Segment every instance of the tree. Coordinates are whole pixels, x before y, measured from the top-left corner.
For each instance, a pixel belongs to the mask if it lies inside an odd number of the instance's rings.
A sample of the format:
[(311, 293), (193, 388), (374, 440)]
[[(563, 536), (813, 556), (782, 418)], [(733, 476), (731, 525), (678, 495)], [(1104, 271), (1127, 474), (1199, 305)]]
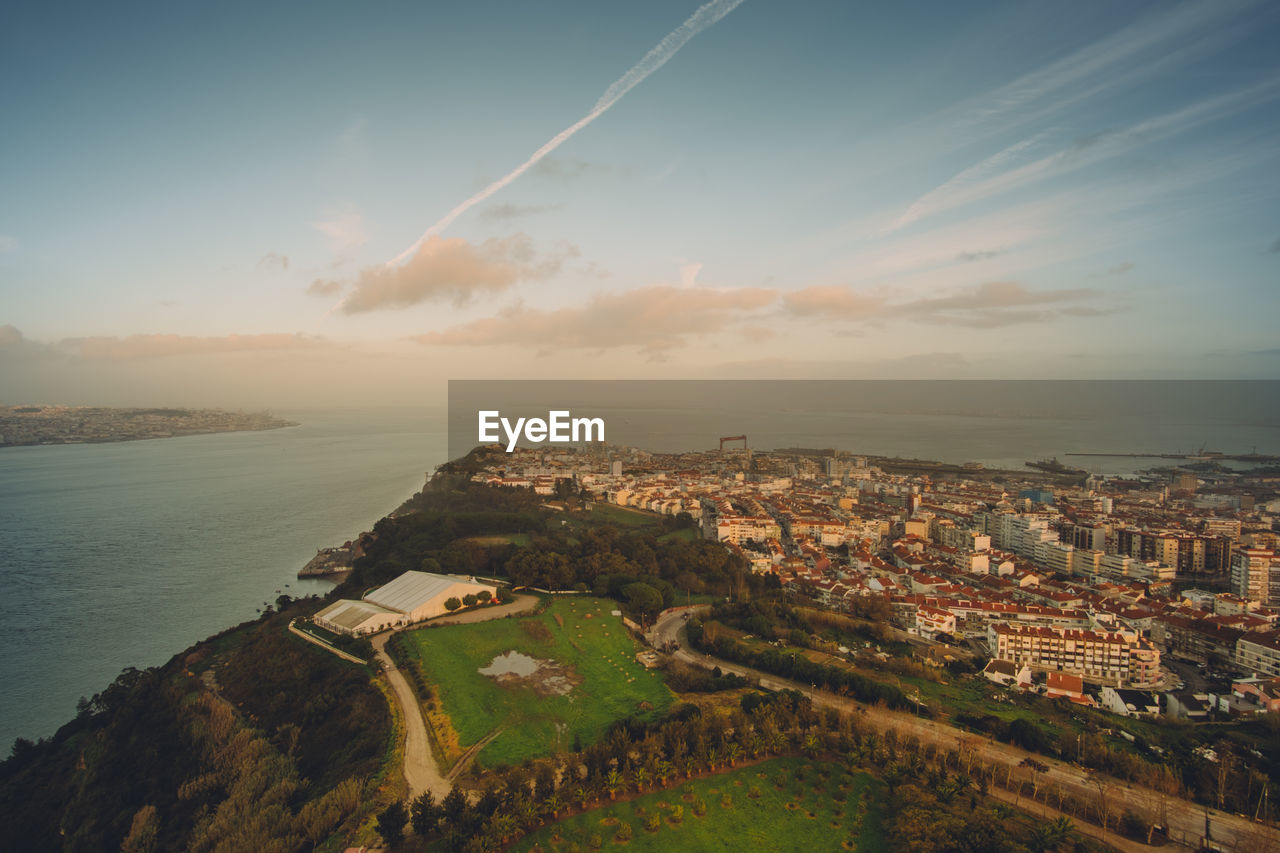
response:
[(456, 825), (467, 810), (468, 804), (466, 797), (458, 788), (454, 788), (450, 793), (443, 798), (441, 805), (444, 817), (452, 825)]
[(451, 597), (445, 601), (444, 605), (447, 611), (451, 612), (455, 611), (461, 607), (461, 601), (456, 597)]
[(480, 600), (473, 594), (468, 594), (463, 597), (462, 603), (465, 607), (474, 607)]
[(397, 799), (379, 814), (376, 827), (379, 834), (390, 846), (395, 847), (403, 838), (404, 828), (408, 818), (403, 801)]
[(662, 608), (663, 602), (661, 593), (651, 585), (643, 582), (638, 582), (627, 585), (622, 591), (630, 608), (646, 618), (656, 615)]
[(159, 823), (155, 806), (151, 805), (145, 805), (134, 814), (129, 832), (123, 841), (121, 848), (122, 853), (153, 853), (157, 848), (157, 838), (159, 830)]
[(1073, 822), (1068, 818), (1064, 816), (1058, 818), (1049, 824), (1050, 835), (1048, 839), (1050, 842), (1050, 849), (1057, 849), (1069, 839), (1075, 828)]
[(426, 791), (413, 801), (410, 811), (412, 828), (418, 836), (426, 836), (435, 831), (441, 816), (441, 807), (435, 803), (433, 792)]

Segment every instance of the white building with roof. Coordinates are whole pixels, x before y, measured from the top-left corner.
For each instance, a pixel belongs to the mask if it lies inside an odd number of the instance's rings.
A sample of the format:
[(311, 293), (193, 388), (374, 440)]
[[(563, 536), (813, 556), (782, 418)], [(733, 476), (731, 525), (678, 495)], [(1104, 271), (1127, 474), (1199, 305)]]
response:
[(404, 615), (363, 601), (339, 600), (316, 613), (313, 620), (316, 625), (331, 632), (357, 636), (371, 634), (400, 624)]
[(478, 596), (487, 591), (489, 600), (496, 600), (497, 587), (468, 578), (415, 571), (408, 571), (383, 586), (366, 593), (362, 601), (340, 600), (319, 611), (313, 618), (317, 625), (333, 632), (354, 635), (371, 634), (388, 628), (421, 622), (448, 613), (445, 603), (455, 597), (460, 603), (468, 595)]

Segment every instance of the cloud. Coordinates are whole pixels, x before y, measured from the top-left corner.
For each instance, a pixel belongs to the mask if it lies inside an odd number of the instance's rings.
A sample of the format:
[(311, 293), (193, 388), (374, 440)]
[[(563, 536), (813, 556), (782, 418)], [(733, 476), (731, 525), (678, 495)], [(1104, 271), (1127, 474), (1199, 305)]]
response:
[(257, 263), (257, 268), (261, 270), (272, 270), (287, 271), (289, 266), (289, 259), (287, 256), (278, 254), (274, 252), (267, 252)]
[(56, 354), (49, 345), (27, 339), (18, 328), (10, 324), (0, 325), (0, 360), (9, 361), (52, 355)]
[(450, 301), (456, 305), (467, 304), (477, 293), (495, 293), (508, 289), (519, 281), (545, 279), (558, 271), (564, 259), (579, 254), (575, 247), (567, 246), (539, 260), (527, 235), (516, 234), (503, 238), (492, 238), (476, 246), (461, 238), (430, 237), (421, 244), (412, 258), (401, 266), (383, 265), (367, 268), (361, 272), (351, 292), (341, 303), (341, 310), (348, 314), (385, 309), (410, 307), (425, 301)]
[(923, 299), (902, 306), (910, 311), (985, 310), (1017, 306), (1036, 305), (1080, 299), (1096, 295), (1096, 291), (1086, 288), (1079, 288), (1041, 291), (1030, 291), (1017, 282), (988, 282), (969, 288), (960, 290), (948, 296)]
[(123, 337), (105, 336), (62, 339), (57, 345), (58, 349), (67, 354), (90, 360), (119, 361), (202, 354), (311, 349), (328, 346), (323, 339), (297, 334), (280, 333), (214, 336), (188, 336), (172, 334), (140, 334)]
[(983, 251), (962, 252), (956, 255), (955, 261), (967, 263), (991, 259), (1005, 254), (1005, 250), (987, 250)]
[(813, 286), (787, 294), (783, 297), (784, 310), (798, 317), (869, 318), (883, 311), (885, 304), (883, 297), (866, 294), (844, 285)]
[(885, 233), (890, 233), (922, 219), (995, 197), (1096, 164), (1269, 101), (1280, 95), (1280, 80), (1268, 80), (1250, 87), (1213, 96), (1122, 128), (1097, 132), (1079, 138), (1057, 151), (1019, 165), (1013, 165), (1036, 139), (1027, 140), (1005, 149), (968, 168), (918, 198), (889, 227)]
[(340, 215), (324, 220), (312, 222), (311, 225), (327, 237), (334, 252), (343, 252), (358, 248), (368, 242), (362, 214), (352, 212)]
[(1103, 308), (1087, 305), (1067, 305), (1058, 307), (1061, 303), (1076, 302), (1097, 297), (1097, 292), (1087, 288), (1079, 288), (1033, 291), (1016, 282), (989, 282), (945, 296), (918, 300), (895, 307), (896, 312), (928, 323), (976, 328), (994, 328), (1012, 325), (1049, 322), (1064, 317), (1095, 317), (1116, 312), (1116, 308)]
[(503, 203), (489, 206), (481, 212), (480, 217), (486, 221), (503, 222), (534, 215), (555, 209), (559, 205), (520, 205)]
[(0, 253), (5, 253), (15, 251), (19, 248), (19, 240), (14, 236), (6, 234), (0, 234)]
[(584, 306), (545, 310), (516, 306), (493, 317), (481, 319), (441, 331), (415, 336), (414, 340), (422, 344), (444, 346), (479, 346), (514, 345), (542, 352), (566, 349), (602, 350), (621, 347), (634, 347), (655, 358), (674, 348), (685, 345), (693, 335), (713, 333), (776, 302), (777, 292), (769, 289), (745, 288), (724, 290), (656, 285), (625, 291), (594, 295)]
[(127, 336), (95, 336), (66, 338), (50, 343), (28, 339), (14, 325), (2, 325), (0, 329), (0, 359), (11, 360), (36, 357), (93, 361), (128, 361), (199, 354), (302, 350), (312, 350), (331, 346), (325, 339), (297, 334), (258, 334), (214, 336), (189, 336), (173, 334), (139, 334)]
[(1018, 282), (990, 282), (956, 290), (945, 295), (895, 301), (882, 294), (859, 291), (846, 285), (814, 286), (784, 295), (782, 302), (784, 312), (798, 318), (866, 321), (871, 322), (892, 319), (982, 328), (1049, 321), (1066, 317), (1103, 316), (1119, 309), (1077, 304), (1100, 296), (1099, 292), (1086, 288), (1031, 291)]
[(314, 296), (332, 296), (342, 291), (344, 287), (343, 283), (335, 280), (315, 279), (306, 289), (306, 294)]
[(1136, 267), (1134, 263), (1125, 261), (1108, 269), (1108, 273), (1112, 275), (1121, 275), (1130, 271)]
[(681, 286), (685, 288), (692, 288), (696, 286), (696, 280), (704, 265), (699, 262), (690, 262), (680, 266), (679, 270), (680, 272)]
[(927, 193), (911, 205), (889, 228), (890, 232), (903, 227), (926, 215), (935, 207), (949, 197), (960, 193), (966, 188), (987, 180), (992, 176), (998, 174), (1009, 164), (1017, 160), (1020, 155), (1040, 142), (1042, 136), (1036, 136), (1016, 143), (957, 174), (945, 183)]
[(606, 174), (612, 171), (610, 166), (577, 158), (567, 158), (545, 157), (530, 168), (529, 173), (537, 177), (561, 183), (566, 183), (593, 174)]
[(1169, 4), (1131, 24), (983, 95), (966, 105), (974, 118), (984, 122), (1021, 119), (1062, 110), (1072, 104), (1141, 79), (1165, 65), (1176, 65), (1190, 61), (1203, 52), (1220, 48), (1224, 39), (1247, 35), (1250, 29), (1246, 20), (1241, 26), (1229, 26), (1222, 32), (1213, 32), (1222, 22), (1255, 5), (1255, 0), (1221, 0), (1216, 2)]

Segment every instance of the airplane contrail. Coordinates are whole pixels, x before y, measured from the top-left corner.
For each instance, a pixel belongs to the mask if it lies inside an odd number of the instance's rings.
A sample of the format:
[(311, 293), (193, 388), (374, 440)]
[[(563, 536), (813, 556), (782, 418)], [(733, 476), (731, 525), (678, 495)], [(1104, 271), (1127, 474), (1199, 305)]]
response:
[(398, 265), (413, 254), (428, 239), (439, 234), (464, 212), (493, 195), (517, 179), (530, 168), (610, 108), (628, 92), (664, 64), (698, 33), (716, 23), (735, 9), (744, 0), (712, 0), (699, 8), (682, 24), (670, 33), (635, 65), (610, 86), (586, 115), (554, 137), (538, 149), (521, 165), (460, 204), (432, 226), (411, 246), (395, 258), (388, 262), (387, 266)]

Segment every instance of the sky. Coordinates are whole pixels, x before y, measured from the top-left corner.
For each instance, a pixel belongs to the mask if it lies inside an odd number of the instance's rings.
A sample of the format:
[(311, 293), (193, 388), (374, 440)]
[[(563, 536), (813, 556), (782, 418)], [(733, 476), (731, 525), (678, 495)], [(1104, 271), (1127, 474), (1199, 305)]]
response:
[(253, 407), (386, 403), (439, 395), (447, 378), (1280, 378), (1280, 53), (1280, 5), (1264, 2), (883, 3), (509, 2), (477, 3), (7, 4), (0, 24), (0, 402)]

